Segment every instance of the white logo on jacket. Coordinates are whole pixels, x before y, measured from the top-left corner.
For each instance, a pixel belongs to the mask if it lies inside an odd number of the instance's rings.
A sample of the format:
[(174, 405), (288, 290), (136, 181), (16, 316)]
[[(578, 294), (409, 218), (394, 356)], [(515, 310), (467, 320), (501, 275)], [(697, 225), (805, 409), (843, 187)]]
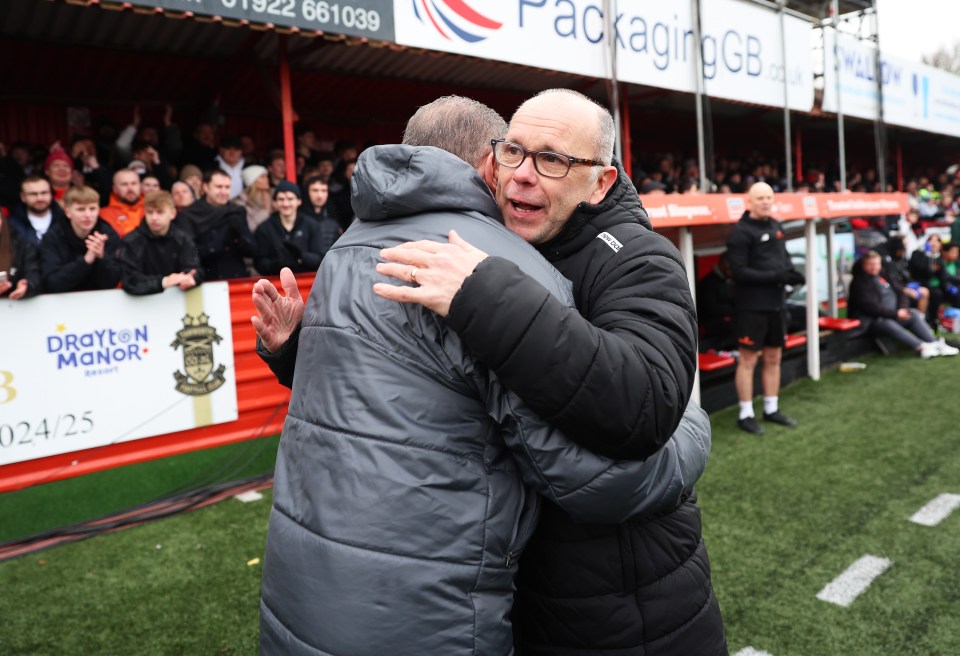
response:
[(614, 252), (619, 252), (623, 247), (622, 243), (618, 241), (615, 237), (606, 232), (603, 232), (598, 235), (598, 238), (608, 245)]

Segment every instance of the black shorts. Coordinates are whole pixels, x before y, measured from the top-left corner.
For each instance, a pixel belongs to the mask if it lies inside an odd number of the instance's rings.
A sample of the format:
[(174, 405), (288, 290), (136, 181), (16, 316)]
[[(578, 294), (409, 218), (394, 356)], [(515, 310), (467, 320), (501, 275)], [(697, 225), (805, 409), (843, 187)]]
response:
[(739, 349), (758, 351), (765, 347), (783, 347), (785, 343), (785, 334), (784, 315), (782, 311), (740, 311), (736, 313), (734, 330)]

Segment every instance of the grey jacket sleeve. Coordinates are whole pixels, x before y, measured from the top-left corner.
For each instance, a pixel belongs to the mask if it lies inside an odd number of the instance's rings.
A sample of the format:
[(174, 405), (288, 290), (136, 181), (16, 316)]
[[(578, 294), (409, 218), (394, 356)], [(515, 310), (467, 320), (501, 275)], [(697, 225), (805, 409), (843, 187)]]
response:
[(711, 446), (711, 432), (708, 415), (693, 401), (688, 405), (677, 429), (661, 449), (645, 460), (611, 460), (579, 446), (548, 425), (514, 395), (504, 390), (496, 380), (491, 380), (487, 409), (501, 426), (503, 438), (514, 456), (524, 481), (545, 497), (558, 505), (576, 521), (583, 523), (621, 523), (630, 519), (674, 510), (691, 491), (705, 469)]

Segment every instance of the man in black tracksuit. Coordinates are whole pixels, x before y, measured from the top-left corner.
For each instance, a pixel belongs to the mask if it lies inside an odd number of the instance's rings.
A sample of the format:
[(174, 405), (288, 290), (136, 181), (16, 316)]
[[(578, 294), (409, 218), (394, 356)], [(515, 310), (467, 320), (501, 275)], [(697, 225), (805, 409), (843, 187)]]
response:
[(785, 285), (799, 285), (805, 281), (804, 276), (794, 269), (785, 246), (785, 239), (780, 223), (770, 217), (774, 195), (771, 186), (761, 182), (753, 184), (748, 193), (748, 209), (729, 234), (727, 242), (727, 256), (736, 286), (734, 328), (740, 353), (735, 378), (740, 407), (738, 427), (753, 434), (761, 434), (765, 431), (756, 420), (753, 409), (753, 384), (756, 365), (762, 351), (763, 359), (762, 377), (764, 400), (764, 420), (788, 427), (796, 427), (796, 421), (779, 412), (778, 398), (782, 352), (785, 341), (784, 305), (785, 301)]
[[(608, 113), (574, 91), (552, 90), (525, 102), (512, 118), (506, 140), (496, 142), (497, 198), (506, 226), (532, 244), (573, 283), (576, 309), (565, 308), (508, 261), (484, 254), (452, 234), (450, 244), (421, 243), (419, 248), (387, 248), (381, 256), (396, 263), (379, 266), (378, 271), (420, 285), (415, 288), (378, 285), (374, 291), (390, 299), (423, 304), (444, 316), (469, 349), (494, 370), (504, 385), (570, 438), (596, 452), (621, 458), (645, 458), (657, 450), (671, 433), (690, 397), (696, 358), (696, 317), (679, 254), (667, 240), (653, 232), (630, 180), (619, 166), (605, 166), (597, 160), (611, 161), (614, 130)], [(701, 535), (700, 512), (693, 494), (677, 508), (653, 517), (617, 525), (576, 524), (556, 506), (545, 503), (541, 521), (521, 560), (514, 614), (518, 653), (538, 655), (698, 656), (727, 653), (719, 607), (711, 586), (709, 561)]]

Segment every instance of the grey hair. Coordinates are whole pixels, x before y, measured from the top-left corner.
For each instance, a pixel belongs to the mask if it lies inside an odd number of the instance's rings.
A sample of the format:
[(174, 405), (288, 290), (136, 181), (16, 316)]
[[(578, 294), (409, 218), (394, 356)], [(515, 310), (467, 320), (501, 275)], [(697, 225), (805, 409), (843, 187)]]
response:
[[(616, 135), (616, 130), (612, 115), (607, 108), (585, 95), (575, 90), (563, 88), (555, 88), (539, 92), (532, 98), (555, 94), (566, 94), (583, 100), (593, 105), (597, 112), (597, 135), (595, 143), (595, 151), (592, 158), (603, 162), (606, 167), (611, 164), (614, 152), (614, 146)], [(524, 106), (529, 100), (523, 103), (518, 110)], [(598, 170), (595, 175), (600, 175)]]
[(477, 101), (465, 97), (452, 95), (442, 97), (419, 108), (409, 120), (404, 131), (402, 144), (414, 146), (431, 146), (443, 149), (461, 158), (475, 168), (479, 168), (484, 159), (491, 151), (491, 139), (503, 138), (507, 130), (507, 124), (496, 111)]

